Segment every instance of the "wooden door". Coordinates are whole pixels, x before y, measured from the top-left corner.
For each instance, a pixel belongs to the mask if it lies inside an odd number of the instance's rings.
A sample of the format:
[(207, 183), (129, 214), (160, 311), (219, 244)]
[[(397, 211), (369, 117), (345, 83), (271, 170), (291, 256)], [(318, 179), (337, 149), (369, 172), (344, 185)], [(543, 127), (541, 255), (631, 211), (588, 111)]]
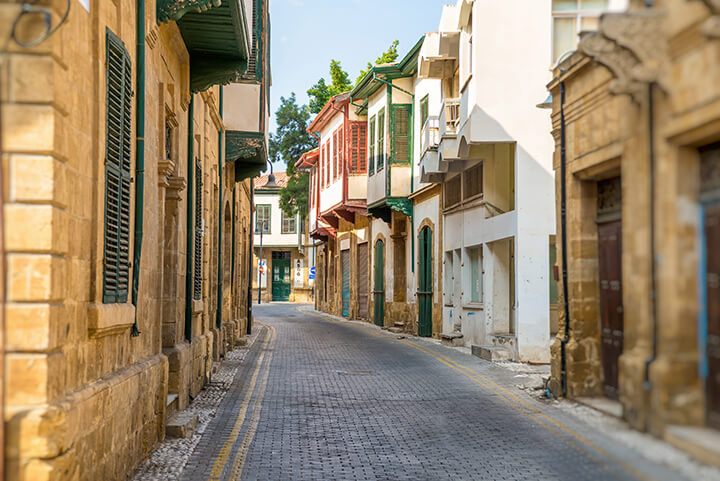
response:
[(618, 399), (618, 362), (623, 350), (623, 311), (622, 288), (622, 268), (621, 264), (622, 254), (622, 226), (620, 219), (598, 224), (599, 262), (600, 297), (602, 352), (602, 360), (604, 376), (604, 391), (606, 396), (614, 399)]
[(272, 301), (288, 301), (290, 296), (291, 274), (291, 260), (289, 252), (272, 252)]
[(368, 243), (363, 243), (358, 246), (358, 265), (356, 270), (357, 276), (356, 282), (358, 289), (358, 317), (362, 319), (367, 319), (368, 315), (368, 286), (369, 282), (368, 273)]
[(342, 271), (342, 317), (350, 317), (350, 251), (348, 250), (341, 251)]
[(706, 332), (700, 335), (706, 337), (705, 343), (706, 359), (703, 361), (705, 365), (706, 391), (707, 419), (709, 425), (716, 428), (720, 428), (720, 247), (720, 202), (704, 205), (703, 211), (704, 237), (703, 241), (704, 249), (704, 263), (702, 276), (704, 281), (704, 298), (706, 323)]
[(419, 257), (418, 280), (418, 307), (419, 311), (418, 324), (418, 336), (428, 337), (432, 335), (432, 318), (433, 296), (432, 254), (432, 231), (428, 226), (422, 229), (419, 238)]
[(374, 258), (375, 261), (374, 266), (375, 271), (374, 276), (374, 286), (373, 290), (374, 298), (374, 323), (379, 326), (384, 326), (384, 306), (385, 298), (384, 275), (384, 243), (382, 240), (378, 240), (375, 245)]

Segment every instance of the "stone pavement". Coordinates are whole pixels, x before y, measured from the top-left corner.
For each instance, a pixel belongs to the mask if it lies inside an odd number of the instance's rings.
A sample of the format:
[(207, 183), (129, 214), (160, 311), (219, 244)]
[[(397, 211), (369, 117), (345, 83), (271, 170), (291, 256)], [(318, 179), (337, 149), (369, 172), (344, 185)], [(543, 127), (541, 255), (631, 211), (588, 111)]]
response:
[(511, 371), (426, 340), (393, 335), (366, 324), (332, 320), (317, 313), (299, 310), (293, 304), (273, 304), (254, 307), (255, 319), (264, 324), (217, 413), (209, 424), (179, 478), (185, 480), (573, 480), (659, 480), (714, 479), (715, 470), (688, 477), (676, 470), (654, 461), (554, 405), (542, 403), (516, 387), (517, 381)]

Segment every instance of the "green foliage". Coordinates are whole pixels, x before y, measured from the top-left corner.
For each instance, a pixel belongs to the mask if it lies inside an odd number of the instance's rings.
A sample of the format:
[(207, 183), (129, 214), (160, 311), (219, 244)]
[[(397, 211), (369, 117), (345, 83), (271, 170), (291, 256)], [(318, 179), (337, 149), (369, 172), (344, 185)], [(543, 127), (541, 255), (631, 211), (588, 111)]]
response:
[(347, 91), (351, 90), (353, 86), (350, 80), (348, 73), (343, 70), (340, 62), (336, 60), (331, 60), (329, 69), (331, 84), (327, 85), (325, 78), (320, 78), (307, 92), (310, 99), (309, 104), (310, 112), (315, 114), (319, 113), (328, 101), (334, 96)]
[(376, 60), (374, 64), (369, 63), (368, 61), (366, 69), (362, 70), (356, 81), (356, 85), (360, 82), (365, 75), (372, 69), (373, 65), (379, 65), (396, 62), (398, 55), (398, 49), (399, 41), (395, 39), (389, 47), (387, 51), (383, 52)]
[(297, 105), (296, 96), (293, 92), (288, 98), (281, 97), (281, 104), (276, 113), (277, 128), (275, 133), (271, 134), (269, 140), (270, 162), (283, 162), (287, 165), (288, 185), (280, 191), (280, 207), (288, 215), (300, 214), (303, 219), (307, 216), (308, 206), (308, 174), (296, 171), (294, 165), (303, 153), (317, 146), (317, 140), (306, 132), (311, 114), (305, 105)]

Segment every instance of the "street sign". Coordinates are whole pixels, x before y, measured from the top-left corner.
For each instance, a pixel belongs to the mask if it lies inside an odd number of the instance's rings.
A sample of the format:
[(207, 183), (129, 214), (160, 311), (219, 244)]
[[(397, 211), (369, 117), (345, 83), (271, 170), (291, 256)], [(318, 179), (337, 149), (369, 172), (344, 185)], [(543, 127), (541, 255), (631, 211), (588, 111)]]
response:
[(309, 280), (314, 280), (316, 277), (316, 269), (313, 265), (313, 267), (310, 267), (309, 278)]
[(260, 265), (258, 269), (259, 269), (259, 273), (262, 274), (264, 273), (264, 269), (263, 265)]

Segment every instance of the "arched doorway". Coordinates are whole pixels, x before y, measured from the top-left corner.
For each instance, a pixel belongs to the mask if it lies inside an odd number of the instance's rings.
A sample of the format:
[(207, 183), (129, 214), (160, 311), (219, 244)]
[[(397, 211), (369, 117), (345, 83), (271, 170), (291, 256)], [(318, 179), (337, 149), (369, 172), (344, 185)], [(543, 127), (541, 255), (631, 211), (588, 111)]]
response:
[(384, 326), (384, 305), (385, 297), (384, 274), (384, 244), (383, 240), (378, 240), (375, 245), (374, 260), (374, 287), (373, 291), (374, 297), (374, 323), (379, 326)]
[(421, 231), (419, 237), (419, 255), (418, 286), (417, 288), (419, 316), (418, 321), (418, 335), (428, 337), (432, 335), (432, 318), (433, 296), (432, 241), (432, 230), (426, 226)]

